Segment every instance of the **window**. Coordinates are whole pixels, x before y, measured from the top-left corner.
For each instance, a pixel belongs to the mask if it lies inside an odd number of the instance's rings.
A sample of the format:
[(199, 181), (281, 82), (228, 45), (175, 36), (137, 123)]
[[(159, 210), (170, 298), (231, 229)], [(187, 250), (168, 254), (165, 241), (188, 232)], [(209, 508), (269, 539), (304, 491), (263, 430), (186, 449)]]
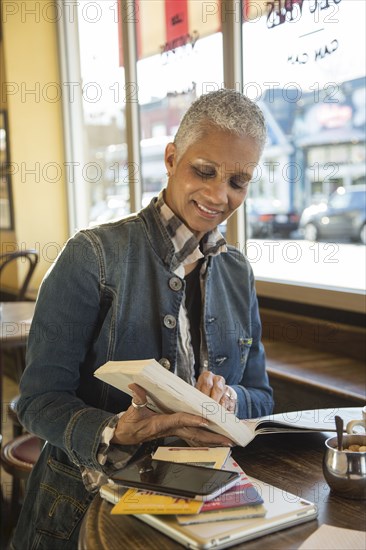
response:
[[(141, 97), (140, 106), (140, 119), (141, 133), (145, 138), (141, 141), (143, 201), (146, 205), (147, 198), (156, 195), (158, 191), (164, 187), (166, 180), (166, 169), (163, 161), (166, 144), (174, 139), (175, 132), (183, 115), (193, 100), (206, 91), (206, 87), (211, 83), (221, 82), (223, 78), (222, 65), (222, 40), (221, 33), (216, 33), (211, 36), (197, 39), (194, 44), (188, 43), (177, 48), (172, 52), (164, 53), (153, 56), (138, 62), (138, 86)], [(156, 127), (166, 131), (156, 136)], [(155, 87), (150, 86), (152, 79), (156, 81)], [(216, 63), (211, 63), (214, 58)]]
[[(154, 2), (140, 2), (137, 26), (138, 46), (138, 58), (137, 67), (141, 145), (142, 205), (144, 205), (163, 188), (166, 182), (166, 170), (164, 162), (164, 152), (167, 143), (173, 140), (181, 118), (193, 100), (213, 86), (218, 87), (223, 80), (222, 34), (218, 32), (220, 28), (219, 12), (201, 1), (189, 2), (185, 1), (169, 2), (159, 0)], [(150, 34), (144, 38), (148, 25)], [(205, 10), (210, 10), (204, 18)]]
[[(223, 50), (239, 55), (243, 76), (243, 91), (261, 105), (268, 127), (268, 140), (261, 163), (254, 178), (246, 207), (247, 235), (247, 253), (257, 277), (259, 294), (358, 310), (362, 307), (358, 297), (365, 285), (365, 221), (361, 214), (339, 214), (343, 230), (328, 211), (334, 201), (347, 199), (349, 190), (357, 187), (364, 195), (365, 175), (365, 50), (363, 24), (366, 4), (357, 0), (249, 0), (241, 1), (159, 0), (150, 1), (105, 0), (101, 2), (78, 2), (78, 23), (62, 29), (67, 42), (77, 45), (79, 64), (69, 76), (76, 58), (67, 57), (68, 79), (83, 82), (79, 112), (70, 117), (70, 144), (80, 152), (74, 158), (82, 167), (70, 188), (70, 203), (75, 212), (74, 228), (119, 217), (131, 210), (131, 194), (133, 185), (137, 185), (143, 206), (165, 185), (166, 178), (163, 154), (167, 142), (172, 140), (182, 115), (193, 100), (203, 93), (223, 86), (225, 72), (232, 61)], [(123, 51), (122, 42), (127, 24), (134, 24), (136, 52), (136, 81), (126, 82), (125, 66), (132, 46)], [(132, 93), (138, 118), (139, 140), (132, 147), (129, 141), (127, 106)], [(225, 25), (225, 16), (233, 10), (243, 35), (242, 49), (235, 46), (234, 37)], [(137, 165), (133, 184), (128, 169), (133, 147), (138, 148), (141, 164)], [(234, 242), (244, 242), (240, 218), (234, 226)]]
[[(70, 134), (68, 146), (69, 154), (68, 162), (72, 169), (72, 183), (70, 194), (71, 210), (75, 212), (70, 224), (72, 229), (105, 222), (117, 217), (129, 214), (129, 189), (126, 165), (127, 159), (127, 149), (125, 131), (125, 107), (126, 95), (124, 70), (121, 64), (120, 42), (116, 2), (111, 0), (103, 0), (103, 2), (76, 2), (75, 18), (66, 15), (62, 21), (66, 26), (65, 49), (61, 49), (66, 67), (64, 79), (70, 83), (69, 87), (71, 92), (66, 108), (66, 117), (70, 126)], [(65, 56), (71, 51), (72, 55)], [(66, 14), (72, 13), (65, 10)]]
[[(249, 254), (260, 288), (260, 282), (276, 281), (286, 286), (287, 297), (294, 290), (299, 298), (298, 284), (337, 289), (347, 287), (357, 294), (363, 290), (366, 278), (365, 231), (365, 209), (351, 210), (351, 189), (360, 183), (359, 194), (365, 196), (365, 139), (365, 50), (363, 26), (366, 4), (353, 0), (295, 0), (288, 2), (279, 0), (266, 3), (268, 8), (254, 10), (254, 4), (243, 25), (243, 57), (244, 91), (259, 103), (265, 115), (268, 129), (268, 139), (257, 178), (252, 183), (248, 214)], [(351, 261), (355, 269), (348, 269)]]

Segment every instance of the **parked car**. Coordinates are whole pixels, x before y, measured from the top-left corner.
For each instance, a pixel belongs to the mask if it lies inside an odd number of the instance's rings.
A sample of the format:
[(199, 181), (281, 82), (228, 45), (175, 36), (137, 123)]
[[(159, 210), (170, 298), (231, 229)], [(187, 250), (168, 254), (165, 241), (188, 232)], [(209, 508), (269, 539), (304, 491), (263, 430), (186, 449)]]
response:
[(292, 233), (298, 229), (300, 215), (296, 210), (286, 209), (279, 200), (253, 199), (247, 199), (246, 203), (247, 207), (247, 212), (248, 232), (250, 238), (270, 238), (278, 236), (285, 238), (290, 237)]
[(339, 187), (330, 197), (328, 201), (318, 204), (314, 204), (304, 209), (300, 218), (299, 227), (306, 240), (315, 241), (321, 239), (335, 239), (359, 241), (366, 245), (366, 185), (362, 184), (358, 184), (347, 188)]

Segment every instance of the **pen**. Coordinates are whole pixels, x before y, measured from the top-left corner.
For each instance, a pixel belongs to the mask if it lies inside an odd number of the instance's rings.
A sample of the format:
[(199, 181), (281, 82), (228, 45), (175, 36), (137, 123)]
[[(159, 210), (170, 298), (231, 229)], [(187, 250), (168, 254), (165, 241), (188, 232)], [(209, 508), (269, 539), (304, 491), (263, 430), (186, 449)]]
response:
[[(172, 447), (174, 448), (169, 448), (166, 450), (171, 451), (192, 451), (192, 448), (188, 447), (181, 447), (183, 448), (176, 447)], [(209, 448), (203, 448), (195, 447), (194, 450), (197, 451), (197, 450), (202, 451), (208, 451), (211, 449)]]

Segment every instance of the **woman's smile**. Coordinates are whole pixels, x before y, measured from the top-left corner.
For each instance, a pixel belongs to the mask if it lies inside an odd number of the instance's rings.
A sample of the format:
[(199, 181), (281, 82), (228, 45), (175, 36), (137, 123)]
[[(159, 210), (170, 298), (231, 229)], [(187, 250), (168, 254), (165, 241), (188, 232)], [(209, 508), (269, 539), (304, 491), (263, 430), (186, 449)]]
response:
[(203, 217), (207, 217), (208, 219), (212, 219), (222, 214), (223, 212), (222, 210), (214, 209), (211, 207), (204, 205), (204, 204), (194, 200), (193, 201), (199, 212)]

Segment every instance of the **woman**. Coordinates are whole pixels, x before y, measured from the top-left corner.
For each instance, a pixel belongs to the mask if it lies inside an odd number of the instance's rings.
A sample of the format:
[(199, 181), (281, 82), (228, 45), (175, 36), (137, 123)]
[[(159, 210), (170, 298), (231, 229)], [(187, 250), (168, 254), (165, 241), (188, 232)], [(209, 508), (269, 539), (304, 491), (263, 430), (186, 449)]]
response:
[(203, 418), (185, 413), (166, 415), (154, 413), (145, 407), (145, 392), (132, 384), (133, 398), (94, 378), (92, 373), (108, 360), (134, 360), (154, 357), (164, 366), (242, 418), (261, 416), (272, 411), (272, 393), (265, 370), (264, 352), (260, 341), (261, 328), (252, 272), (245, 257), (227, 244), (217, 229), (245, 200), (250, 182), (265, 142), (265, 127), (262, 114), (256, 105), (234, 90), (221, 90), (199, 97), (188, 110), (182, 121), (174, 141), (166, 147), (165, 157), (168, 179), (166, 189), (143, 210), (119, 221), (79, 232), (69, 241), (43, 282), (39, 294), (27, 351), (27, 366), (22, 379), (18, 414), (26, 429), (47, 441), (41, 456), (30, 477), (27, 495), (13, 540), (13, 549), (76, 548), (80, 522), (98, 487), (114, 469), (122, 467), (138, 452), (144, 452), (160, 438), (173, 435), (182, 438), (192, 445), (231, 445), (227, 438), (207, 431)]

